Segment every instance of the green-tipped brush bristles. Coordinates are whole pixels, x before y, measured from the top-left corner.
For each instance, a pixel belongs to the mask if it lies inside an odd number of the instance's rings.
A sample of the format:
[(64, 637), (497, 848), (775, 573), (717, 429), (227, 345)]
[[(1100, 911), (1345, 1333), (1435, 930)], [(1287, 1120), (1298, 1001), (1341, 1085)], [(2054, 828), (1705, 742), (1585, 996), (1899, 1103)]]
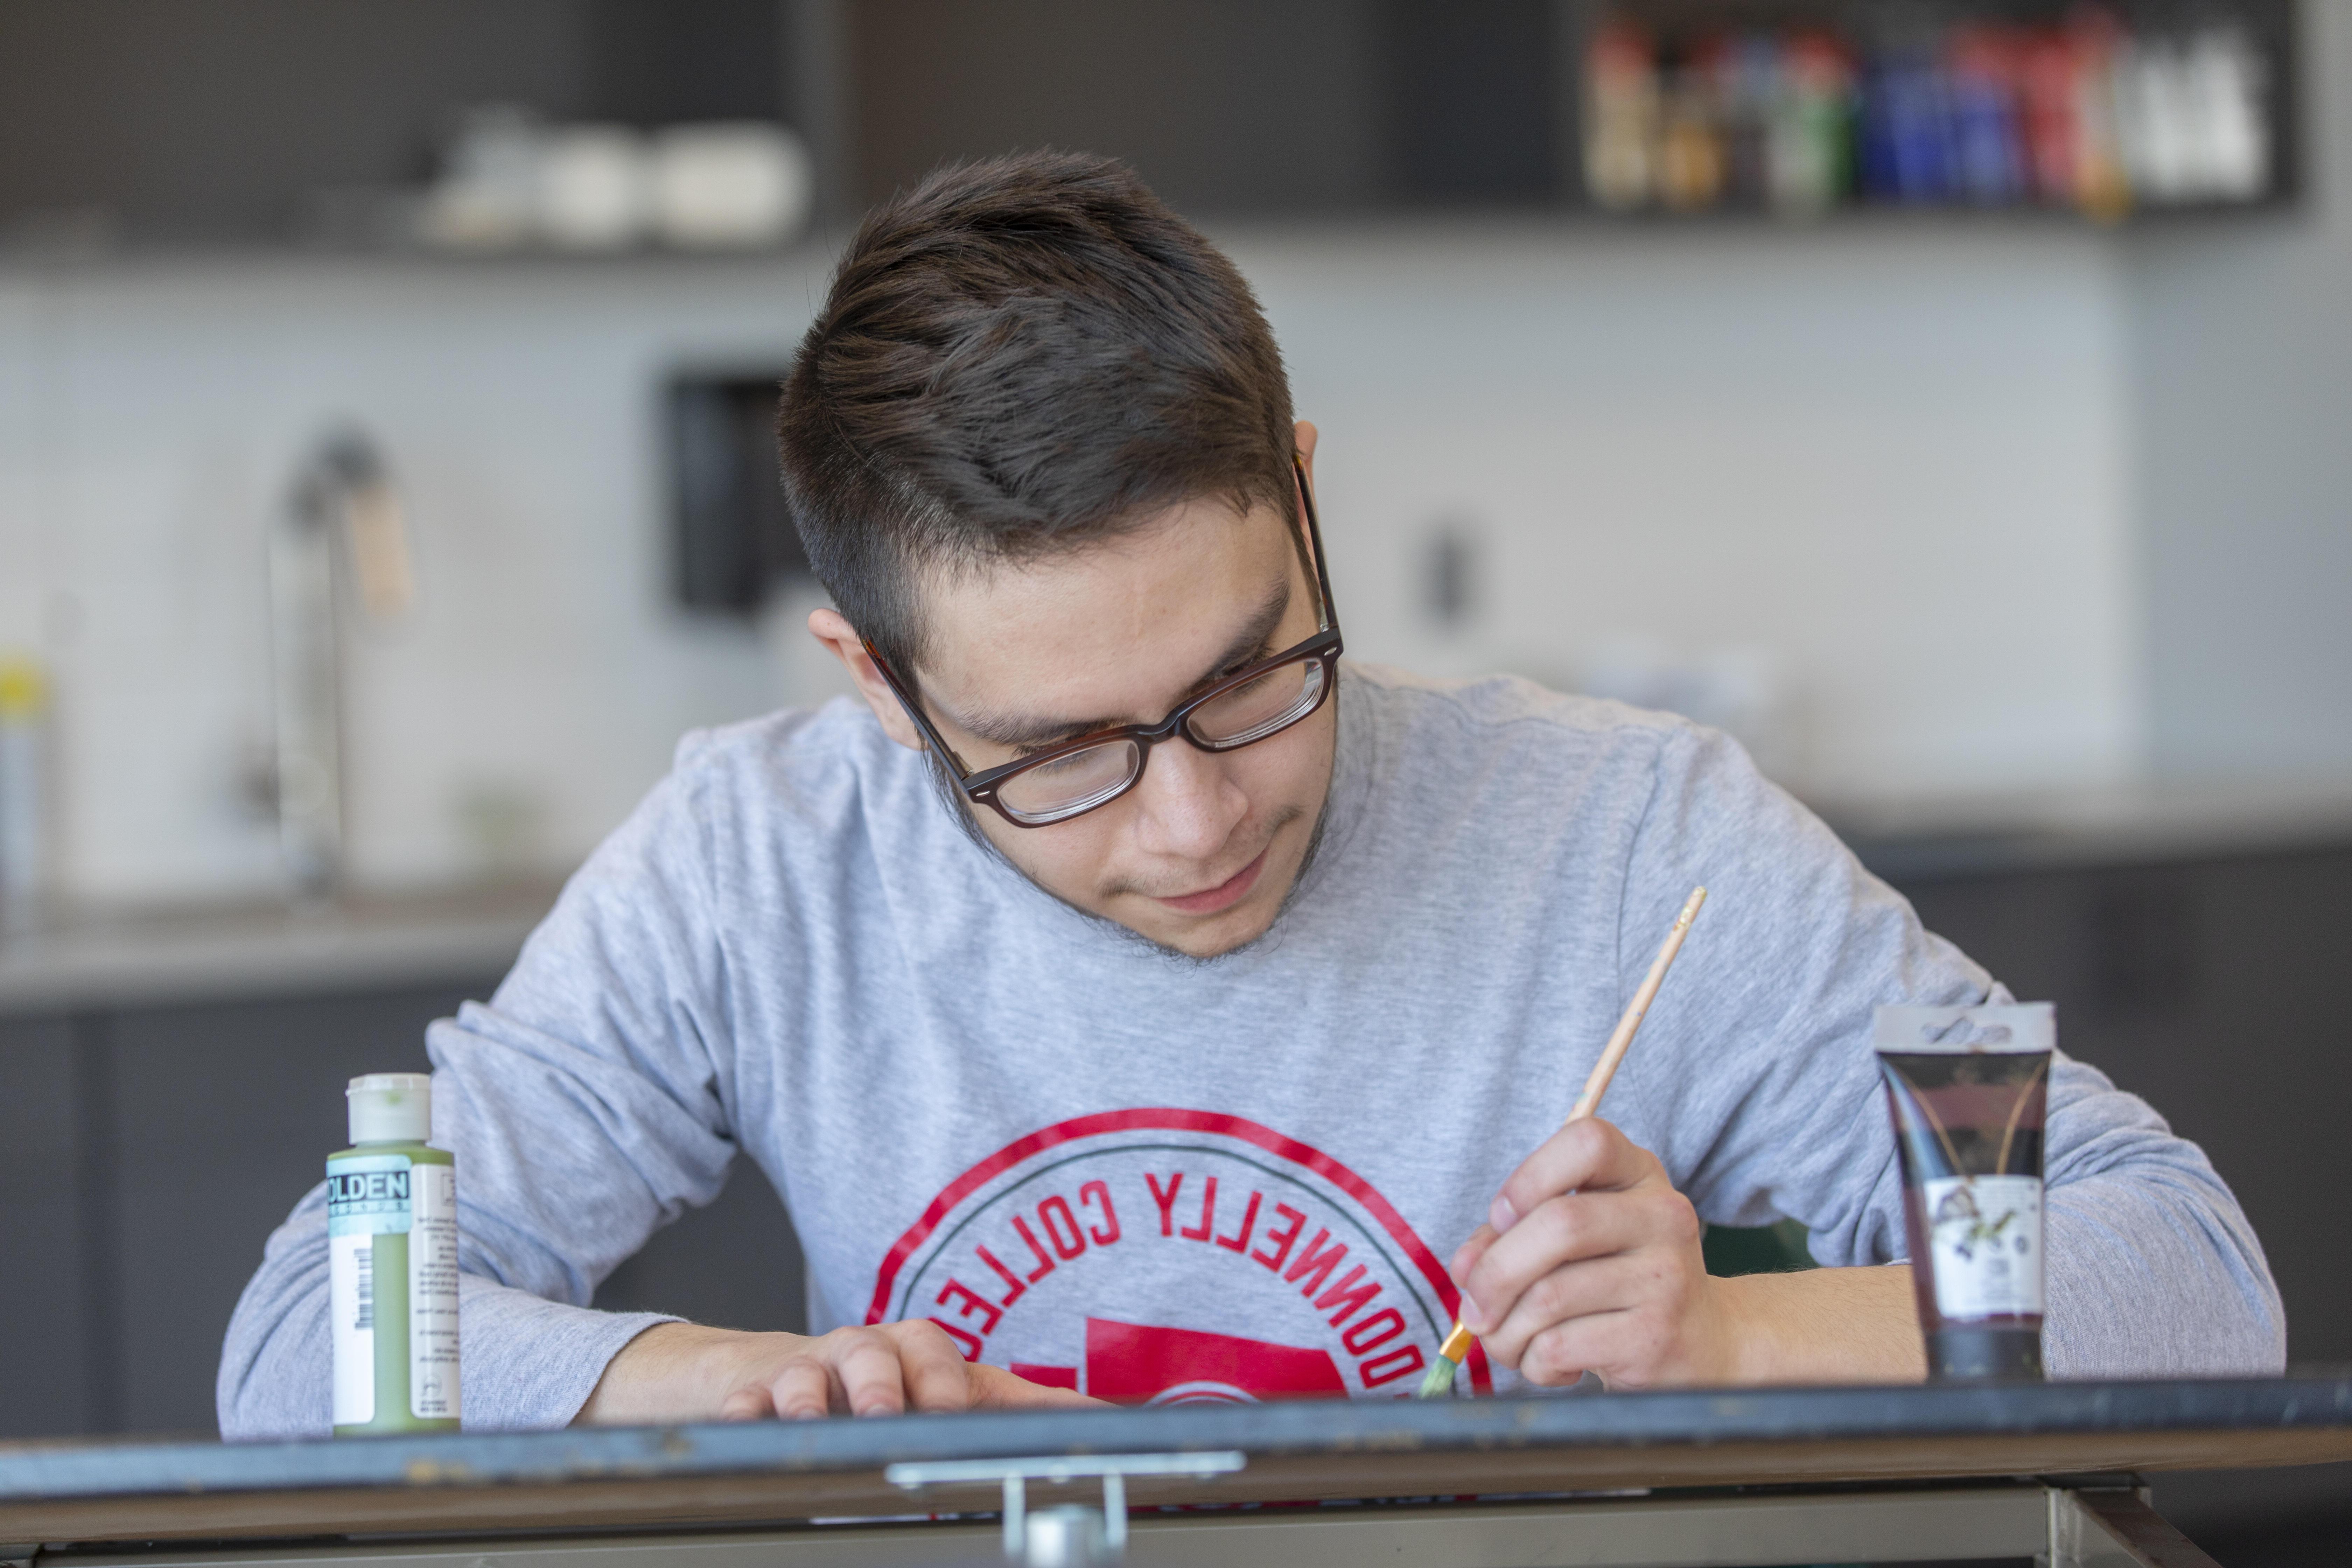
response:
[(1459, 1367), (1468, 1358), (1474, 1337), (1457, 1318), (1439, 1351), (1437, 1362), (1424, 1376), (1418, 1397), (1424, 1398), (1443, 1396), (1450, 1393)]

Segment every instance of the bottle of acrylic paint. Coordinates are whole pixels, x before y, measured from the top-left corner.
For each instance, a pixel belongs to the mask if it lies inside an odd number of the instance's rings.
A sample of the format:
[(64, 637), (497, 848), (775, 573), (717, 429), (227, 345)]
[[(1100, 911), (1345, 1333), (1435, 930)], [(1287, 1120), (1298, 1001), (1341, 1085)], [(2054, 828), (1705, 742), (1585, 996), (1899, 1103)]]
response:
[(455, 1430), (460, 1426), (457, 1244), (454, 1155), (425, 1145), (431, 1131), (429, 1075), (370, 1074), (352, 1079), (347, 1093), (352, 1147), (327, 1159), (333, 1365), (333, 1427), (337, 1436)]

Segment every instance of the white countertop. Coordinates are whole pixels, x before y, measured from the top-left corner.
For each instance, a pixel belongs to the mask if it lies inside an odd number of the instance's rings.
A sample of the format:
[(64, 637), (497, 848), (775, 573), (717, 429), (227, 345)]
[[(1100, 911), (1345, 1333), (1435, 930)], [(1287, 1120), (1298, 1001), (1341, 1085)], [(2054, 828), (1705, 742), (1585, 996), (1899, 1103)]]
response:
[(497, 979), (510, 966), (523, 942), (554, 900), (555, 886), (536, 883), (424, 895), (352, 898), (324, 908), (299, 909), (280, 903), (225, 904), (89, 915), (49, 928), (0, 937), (0, 1016), (365, 990)]

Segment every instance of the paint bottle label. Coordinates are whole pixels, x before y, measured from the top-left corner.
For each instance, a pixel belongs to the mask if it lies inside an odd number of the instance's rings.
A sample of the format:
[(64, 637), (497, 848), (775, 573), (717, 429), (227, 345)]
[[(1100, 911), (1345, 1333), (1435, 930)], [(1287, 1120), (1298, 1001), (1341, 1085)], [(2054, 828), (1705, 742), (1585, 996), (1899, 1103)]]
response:
[(330, 1160), (328, 1189), (333, 1426), (399, 1430), (411, 1422), (455, 1422), (460, 1418), (458, 1270), (455, 1165), (394, 1153), (353, 1152)]
[(1937, 1309), (1946, 1320), (1962, 1322), (1997, 1317), (2040, 1317), (2044, 1311), (2044, 1273), (2042, 1251), (2042, 1179), (2033, 1175), (1986, 1174), (1930, 1179), (1921, 1184), (1922, 1205), (1928, 1226)]
[(383, 1281), (376, 1272), (376, 1239), (379, 1235), (408, 1237), (413, 1226), (414, 1168), (406, 1155), (352, 1155), (330, 1162), (328, 1184), (331, 1307), (333, 1358), (333, 1422), (338, 1426), (368, 1425), (375, 1418), (375, 1345), (380, 1292), (385, 1288), (404, 1289), (406, 1280)]
[(455, 1165), (421, 1163), (412, 1167), (408, 1267), (411, 1415), (419, 1419), (457, 1419), (459, 1415), (458, 1354), (458, 1261)]

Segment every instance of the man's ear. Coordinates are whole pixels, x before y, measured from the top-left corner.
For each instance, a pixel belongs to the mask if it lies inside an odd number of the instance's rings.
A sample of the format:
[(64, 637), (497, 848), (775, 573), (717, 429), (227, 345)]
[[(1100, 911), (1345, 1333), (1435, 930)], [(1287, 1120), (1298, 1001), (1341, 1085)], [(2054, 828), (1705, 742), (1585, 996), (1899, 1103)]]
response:
[(837, 610), (824, 606), (813, 611), (807, 622), (810, 634), (841, 661), (887, 735), (901, 745), (920, 752), (925, 742), (890, 687), (867, 653), (857, 632)]

